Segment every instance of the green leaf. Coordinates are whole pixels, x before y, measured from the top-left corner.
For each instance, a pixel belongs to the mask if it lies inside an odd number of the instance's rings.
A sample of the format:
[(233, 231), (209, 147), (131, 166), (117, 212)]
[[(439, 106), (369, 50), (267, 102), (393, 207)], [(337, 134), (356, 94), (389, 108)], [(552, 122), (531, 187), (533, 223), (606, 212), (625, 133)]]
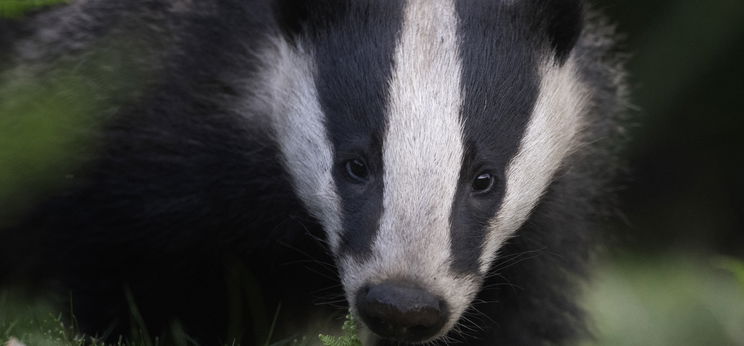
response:
[(347, 314), (345, 321), (342, 327), (342, 330), (344, 334), (343, 336), (332, 336), (320, 334), (318, 337), (324, 346), (362, 346), (362, 343), (358, 336), (358, 325), (351, 314)]

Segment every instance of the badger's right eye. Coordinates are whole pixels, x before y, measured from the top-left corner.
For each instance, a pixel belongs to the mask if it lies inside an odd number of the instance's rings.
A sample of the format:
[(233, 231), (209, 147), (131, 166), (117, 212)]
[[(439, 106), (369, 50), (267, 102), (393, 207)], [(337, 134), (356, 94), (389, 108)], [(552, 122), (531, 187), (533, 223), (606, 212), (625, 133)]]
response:
[(353, 159), (346, 162), (345, 166), (347, 175), (353, 180), (362, 183), (366, 181), (369, 175), (368, 169), (366, 165), (363, 160), (357, 159)]
[(494, 183), (494, 178), (492, 174), (488, 173), (482, 173), (475, 178), (472, 182), (472, 188), (475, 193), (480, 194), (488, 192), (492, 187)]

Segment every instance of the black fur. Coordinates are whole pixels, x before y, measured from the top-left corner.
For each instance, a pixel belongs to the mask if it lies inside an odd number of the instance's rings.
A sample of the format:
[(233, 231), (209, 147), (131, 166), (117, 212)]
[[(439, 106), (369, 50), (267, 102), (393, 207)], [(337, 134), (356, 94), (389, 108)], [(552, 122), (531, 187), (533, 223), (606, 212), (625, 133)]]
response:
[[(49, 191), (17, 222), (0, 224), (0, 284), (24, 282), (41, 290), (71, 293), (75, 315), (87, 333), (125, 333), (129, 326), (129, 294), (154, 335), (165, 333), (176, 319), (202, 344), (230, 343), (234, 337), (246, 344), (264, 343), (270, 319), (281, 303), (276, 339), (291, 335), (311, 317), (343, 315), (344, 310), (316, 304), (320, 298), (342, 294), (318, 225), (302, 208), (279, 161), (276, 145), (266, 129), (244, 121), (258, 110), (241, 106), (246, 86), (258, 67), (255, 52), (270, 34), (280, 33), (293, 40), (309, 40), (319, 53), (317, 82), (321, 105), (329, 120), (327, 127), (335, 147), (359, 147), (356, 151), (335, 153), (335, 182), (343, 181), (344, 160), (362, 157), (377, 176), (382, 176), (382, 136), (385, 130), (384, 112), (394, 44), (401, 27), (401, 1), (317, 2), (248, 0), (138, 1), (89, 1), (36, 14), (23, 22), (0, 22), (0, 28), (14, 28), (0, 36), (3, 77), (20, 66), (29, 69), (33, 79), (44, 81), (61, 78), (59, 70), (74, 64), (84, 80), (100, 84), (97, 97), (100, 127), (92, 129), (95, 146), (79, 152), (81, 165), (72, 172), (73, 182)], [(617, 164), (613, 147), (621, 133), (617, 124), (624, 105), (621, 69), (611, 54), (612, 30), (596, 18), (580, 19), (586, 11), (579, 1), (523, 1), (508, 9), (498, 2), (458, 1), (464, 74), (468, 84), (463, 114), (468, 148), (459, 186), (465, 186), (484, 167), (502, 176), (504, 166), (514, 154), (537, 95), (537, 52), (548, 45), (562, 62), (572, 51), (578, 59), (582, 77), (593, 87), (592, 118), (584, 140), (595, 144), (574, 154), (530, 218), (506, 246), (467, 317), (480, 323), (473, 333), (451, 335), (469, 345), (532, 345), (569, 343), (587, 334), (581, 309), (576, 305), (576, 280), (585, 277), (597, 217), (606, 214), (602, 201)], [(361, 230), (342, 237), (344, 251), (363, 257), (374, 234), (381, 207), (382, 181), (371, 181), (367, 186), (337, 185), (343, 197), (345, 229)], [(467, 205), (462, 197), (455, 200), (453, 223), (477, 225), (497, 211), (504, 189), (498, 185), (498, 191), (481, 205)], [(453, 243), (455, 272), (475, 272), (483, 231), (476, 229)], [(137, 78), (103, 79), (98, 72), (119, 69)], [(355, 205), (354, 194), (368, 195), (369, 205)], [(488, 99), (490, 108), (482, 108), (477, 99)], [(465, 209), (477, 211), (466, 217)]]
[[(324, 113), (329, 137), (336, 151), (334, 175), (337, 190), (341, 198), (343, 226), (342, 242), (340, 246), (342, 253), (362, 257), (368, 255), (378, 227), (378, 221), (382, 213), (383, 176), (382, 147), (386, 124), (384, 119), (388, 104), (387, 85), (393, 70), (393, 54), (402, 23), (403, 2), (396, 0), (349, 1), (343, 8), (344, 14), (335, 19), (333, 30), (313, 28), (305, 32), (316, 48), (318, 72), (316, 84)], [(370, 181), (363, 184), (351, 182), (346, 177), (344, 164), (348, 159), (362, 159), (370, 169)]]
[[(505, 172), (508, 164), (517, 151), (539, 93), (538, 64), (545, 38), (532, 32), (533, 13), (518, 2), (513, 6), (505, 6), (499, 2), (487, 1), (457, 1), (456, 8), (460, 21), (462, 72), (463, 104), (461, 116), (464, 124), (467, 160), (463, 164), (457, 193), (452, 214), (452, 249), (454, 256), (453, 269), (458, 272), (479, 272), (479, 262), (488, 222), (498, 210), (505, 191)], [(496, 190), (485, 197), (470, 198), (470, 181), (484, 171), (489, 172), (498, 178)]]
[(538, 13), (540, 17), (545, 18), (542, 25), (550, 40), (551, 45), (554, 50), (557, 59), (561, 64), (566, 60), (580, 36), (584, 23), (584, 9), (583, 2), (579, 0), (550, 0), (548, 1), (536, 1), (533, 8), (535, 13)]
[(612, 182), (622, 165), (618, 157), (620, 147), (627, 139), (621, 124), (625, 123), (627, 92), (624, 82), (622, 60), (614, 46), (615, 32), (602, 16), (588, 9), (584, 29), (573, 50), (578, 62), (581, 78), (593, 87), (587, 128), (583, 132), (584, 141), (592, 144), (583, 146), (568, 159), (562, 170), (526, 223), (500, 251), (500, 256), (493, 265), (482, 290), (466, 316), (478, 325), (472, 328), (483, 329), (463, 338), (468, 345), (491, 345), (495, 342), (506, 345), (539, 345), (572, 344), (578, 339), (591, 338), (591, 332), (587, 325), (585, 313), (577, 301), (581, 295), (580, 285), (588, 274), (588, 267), (597, 242), (601, 240), (601, 222), (616, 215), (613, 201)]
[[(276, 330), (289, 332), (294, 324), (308, 320), (311, 313), (329, 308), (315, 305), (320, 297), (339, 295), (338, 291), (322, 291), (337, 284), (336, 274), (326, 268), (331, 259), (316, 239), (323, 236), (319, 228), (303, 211), (280, 164), (270, 134), (241, 120), (248, 115), (238, 108), (244, 87), (240, 81), (255, 72), (254, 50), (271, 30), (267, 19), (253, 15), (270, 11), (262, 1), (198, 1), (183, 9), (174, 2), (144, 1), (131, 2), (99, 1), (40, 14), (27, 20), (27, 30), (57, 26), (56, 36), (38, 34), (11, 47), (20, 52), (8, 66), (30, 66), (35, 72), (31, 78), (42, 84), (61, 78), (72, 61), (79, 77), (97, 85), (95, 97), (106, 101), (96, 110), (101, 127), (94, 136), (95, 148), (78, 148), (85, 164), (74, 171), (58, 172), (74, 178), (62, 188), (51, 190), (18, 222), (0, 228), (0, 279), (4, 285), (23, 283), (38, 290), (57, 293), (74, 304), (73, 311), (83, 330), (92, 334), (127, 335), (130, 319), (129, 292), (153, 336), (164, 335), (176, 320), (201, 344), (225, 344), (236, 338), (248, 344), (264, 343), (274, 312), (282, 305)], [(104, 78), (97, 72), (111, 68), (122, 73)], [(25, 49), (39, 55), (25, 56)], [(304, 283), (298, 291), (296, 282)]]

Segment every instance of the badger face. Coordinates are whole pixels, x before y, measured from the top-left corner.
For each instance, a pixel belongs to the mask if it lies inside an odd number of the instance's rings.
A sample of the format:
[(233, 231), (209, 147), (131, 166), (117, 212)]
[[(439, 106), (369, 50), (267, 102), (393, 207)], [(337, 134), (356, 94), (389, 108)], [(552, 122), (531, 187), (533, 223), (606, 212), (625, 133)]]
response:
[(560, 8), (577, 18), (561, 13), (559, 22), (576, 19), (565, 27), (555, 26), (550, 16), (537, 10), (541, 1), (481, 2), (412, 0), (407, 2), (378, 0), (348, 3), (323, 13), (314, 22), (310, 13), (292, 38), (278, 38), (267, 56), (265, 83), (270, 85), (269, 105), (273, 127), (287, 169), (300, 198), (325, 229), (351, 309), (377, 336), (407, 342), (426, 342), (445, 336), (470, 306), (502, 244), (520, 228), (577, 142), (588, 93), (577, 76), (575, 58), (569, 53), (580, 28), (580, 8)]

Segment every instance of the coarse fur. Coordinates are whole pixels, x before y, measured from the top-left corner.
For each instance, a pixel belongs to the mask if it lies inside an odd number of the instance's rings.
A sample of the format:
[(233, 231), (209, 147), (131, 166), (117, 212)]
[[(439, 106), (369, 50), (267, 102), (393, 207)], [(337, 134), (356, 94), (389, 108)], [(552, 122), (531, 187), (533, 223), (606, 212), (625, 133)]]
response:
[[(354, 314), (359, 293), (371, 284), (398, 280), (426, 289), (445, 301), (448, 317), (442, 330), (426, 342), (519, 345), (566, 344), (589, 335), (578, 298), (601, 220), (612, 213), (610, 183), (619, 168), (617, 148), (623, 139), (624, 74), (613, 46), (614, 30), (580, 1), (318, 1), (310, 5), (300, 0), (132, 1), (81, 0), (36, 13), (22, 20), (2, 20), (0, 88), (25, 80), (47, 83), (56, 80), (95, 85), (94, 124), (68, 133), (90, 140), (70, 154), (79, 164), (58, 174), (62, 183), (37, 195), (35, 205), (18, 218), (0, 224), (0, 284), (25, 283), (39, 290), (70, 294), (75, 315), (84, 331), (111, 337), (130, 329), (129, 309), (136, 304), (149, 330), (159, 336), (179, 322), (200, 344), (263, 343), (271, 316), (277, 315), (276, 339), (308, 332), (308, 321), (334, 320), (346, 309), (320, 303), (345, 297)], [(492, 192), (479, 195), (469, 190), (472, 178), (485, 171), (497, 178)], [(361, 182), (348, 177), (344, 163), (358, 159), (368, 165), (369, 177)]]

